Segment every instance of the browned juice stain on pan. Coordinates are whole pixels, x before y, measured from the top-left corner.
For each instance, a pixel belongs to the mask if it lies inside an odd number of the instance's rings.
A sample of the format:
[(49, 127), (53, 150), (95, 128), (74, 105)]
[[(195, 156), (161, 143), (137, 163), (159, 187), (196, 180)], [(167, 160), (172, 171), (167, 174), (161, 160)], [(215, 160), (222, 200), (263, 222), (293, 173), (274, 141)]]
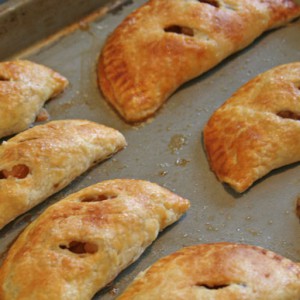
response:
[(188, 159), (182, 158), (178, 158), (175, 163), (176, 166), (184, 167), (191, 161)]
[(176, 134), (172, 136), (168, 145), (168, 147), (172, 154), (175, 154), (179, 152), (179, 150), (181, 150), (183, 146), (187, 145), (187, 139), (184, 135), (180, 134)]

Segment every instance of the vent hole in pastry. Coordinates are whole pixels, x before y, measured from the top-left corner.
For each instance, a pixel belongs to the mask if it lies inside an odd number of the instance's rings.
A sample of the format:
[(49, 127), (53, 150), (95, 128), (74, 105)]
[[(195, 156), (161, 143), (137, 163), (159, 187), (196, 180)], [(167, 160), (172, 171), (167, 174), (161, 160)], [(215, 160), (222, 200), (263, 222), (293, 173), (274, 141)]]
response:
[(92, 195), (94, 196), (89, 196), (81, 200), (81, 202), (98, 202), (111, 199), (117, 198), (117, 195), (116, 194), (106, 193), (102, 193), (104, 194)]
[(300, 115), (299, 113), (295, 113), (291, 111), (281, 111), (277, 113), (277, 117), (278, 116), (285, 119), (300, 120)]
[(208, 4), (217, 8), (221, 7), (220, 6), (219, 2), (216, 0), (197, 0), (202, 3)]
[(11, 81), (9, 79), (4, 77), (5, 76), (0, 75), (0, 81)]
[(194, 30), (192, 28), (183, 26), (176, 25), (172, 25), (165, 28), (164, 29), (165, 32), (176, 33), (176, 34), (180, 34), (188, 36), (194, 36)]
[(28, 167), (26, 165), (20, 164), (18, 165), (13, 166), (11, 170), (5, 170), (7, 169), (1, 170), (0, 171), (0, 179), (5, 179), (9, 177), (13, 177), (18, 179), (22, 179), (26, 178), (30, 171)]
[(84, 253), (92, 254), (96, 253), (98, 250), (98, 246), (95, 244), (87, 242), (72, 241), (68, 246), (64, 245), (62, 245), (58, 246), (62, 249), (64, 249), (68, 250), (73, 253), (78, 254), (86, 254)]
[[(232, 285), (232, 284), (218, 284), (214, 285), (206, 284), (197, 284), (198, 287), (200, 287), (211, 290), (217, 290), (226, 288)], [(246, 287), (246, 284), (242, 283), (238, 283), (237, 285), (244, 287)], [(232, 283), (234, 284), (236, 283)]]
[(229, 286), (230, 286), (230, 284), (224, 285), (210, 285), (200, 284), (196, 286), (201, 287), (202, 287), (206, 289), (212, 290), (216, 290), (225, 288)]

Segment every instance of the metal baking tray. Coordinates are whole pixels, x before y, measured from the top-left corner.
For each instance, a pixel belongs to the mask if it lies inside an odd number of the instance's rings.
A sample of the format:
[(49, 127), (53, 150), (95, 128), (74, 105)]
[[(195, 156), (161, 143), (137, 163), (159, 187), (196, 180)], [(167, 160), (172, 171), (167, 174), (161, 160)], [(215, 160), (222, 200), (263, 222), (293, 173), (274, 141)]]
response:
[(127, 15), (146, 1), (142, 0), (131, 1), (29, 0), (10, 0), (0, 6), (0, 60), (6, 60), (14, 57), (25, 58), (51, 67), (67, 77), (70, 81), (70, 86), (63, 94), (47, 103), (46, 108), (53, 119), (83, 118), (105, 124), (121, 131), (127, 139), (128, 147), (110, 159), (98, 165), (81, 176), (66, 188), (27, 213), (21, 216), (0, 231), (0, 251), (2, 259), (11, 243), (25, 226), (34, 219), (47, 207), (71, 193), (103, 180), (117, 178), (133, 178), (151, 180), (191, 200), (192, 207), (183, 218), (160, 234), (158, 238), (144, 253), (140, 259), (120, 274), (111, 284), (96, 295), (94, 299), (113, 299), (122, 292), (135, 276), (159, 258), (188, 245), (225, 241), (253, 244), (267, 248), (296, 261), (300, 261), (300, 235), (299, 220), (295, 213), (297, 199), (300, 194), (300, 164), (298, 163), (273, 171), (255, 184), (246, 192), (240, 195), (225, 185), (221, 184), (210, 170), (203, 146), (202, 131), (205, 124), (213, 112), (241, 85), (258, 74), (279, 64), (300, 60), (300, 19), (287, 26), (264, 34), (246, 49), (230, 57), (209, 72), (185, 84), (173, 95), (151, 121), (141, 126), (126, 125), (104, 100), (97, 87), (96, 65), (99, 53), (107, 37), (122, 20)]

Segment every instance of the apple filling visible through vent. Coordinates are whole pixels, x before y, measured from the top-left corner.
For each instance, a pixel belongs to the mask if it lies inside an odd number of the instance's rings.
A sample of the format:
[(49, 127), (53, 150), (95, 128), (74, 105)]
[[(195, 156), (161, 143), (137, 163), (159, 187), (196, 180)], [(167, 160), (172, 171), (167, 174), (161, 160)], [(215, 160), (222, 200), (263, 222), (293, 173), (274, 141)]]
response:
[(165, 28), (164, 29), (165, 32), (175, 33), (177, 34), (181, 34), (189, 36), (194, 36), (194, 30), (192, 28), (178, 25), (172, 25)]
[(199, 2), (208, 4), (217, 8), (220, 7), (219, 2), (216, 0), (198, 0)]
[(98, 246), (95, 244), (87, 242), (71, 241), (68, 246), (64, 245), (60, 245), (58, 246), (62, 249), (70, 250), (69, 251), (76, 254), (86, 254), (84, 253), (92, 254), (96, 253), (98, 250)]
[(21, 164), (13, 166), (11, 170), (7, 170), (5, 169), (0, 171), (0, 179), (5, 179), (9, 177), (14, 177), (19, 179), (23, 179), (26, 178), (30, 171), (28, 167), (26, 165)]
[(119, 197), (115, 194), (111, 193), (105, 193), (101, 194), (88, 196), (81, 200), (81, 202), (97, 202), (106, 200), (111, 199), (115, 199), (113, 198)]
[(291, 111), (281, 111), (277, 113), (277, 117), (278, 116), (282, 118), (296, 120), (300, 120), (300, 115), (299, 113), (295, 113)]

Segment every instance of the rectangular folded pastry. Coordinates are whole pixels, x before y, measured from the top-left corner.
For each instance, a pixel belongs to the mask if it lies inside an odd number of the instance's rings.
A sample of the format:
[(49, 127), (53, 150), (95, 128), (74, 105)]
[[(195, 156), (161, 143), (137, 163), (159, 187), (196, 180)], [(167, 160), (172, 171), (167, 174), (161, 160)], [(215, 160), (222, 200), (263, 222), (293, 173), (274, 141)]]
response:
[(159, 260), (146, 270), (141, 272), (117, 300), (236, 300), (300, 300), (300, 265), (271, 251), (259, 247), (247, 245), (228, 243), (216, 243), (214, 244), (205, 244), (187, 247), (182, 249)]
[(0, 270), (0, 300), (90, 300), (97, 291), (109, 283), (125, 268), (139, 258), (143, 252), (156, 238), (159, 232), (169, 225), (178, 220), (189, 207), (189, 201), (155, 184), (146, 181), (121, 179), (107, 181), (91, 186), (71, 195), (51, 206), (27, 227), (12, 246)]
[(28, 128), (35, 120), (38, 114), (46, 101), (62, 92), (68, 84), (68, 80), (56, 72), (42, 65), (25, 60), (16, 60), (14, 61), (0, 62), (0, 138), (20, 132)]
[(103, 48), (99, 59), (98, 72), (98, 78), (99, 86), (105, 97), (127, 122), (137, 122), (142, 121), (153, 115), (176, 89), (185, 82), (202, 74), (215, 66), (225, 58), (247, 46), (265, 31), (284, 24), (300, 15), (300, 6), (291, 0), (168, 0), (150, 0), (126, 18), (109, 37)]
[(124, 137), (116, 130), (93, 122), (82, 120), (64, 120), (60, 121), (53, 121), (43, 125), (37, 126), (21, 133), (7, 141), (2, 143), (0, 147), (0, 228), (18, 216), (30, 209), (67, 185), (78, 176), (97, 163), (123, 148), (126, 144)]

